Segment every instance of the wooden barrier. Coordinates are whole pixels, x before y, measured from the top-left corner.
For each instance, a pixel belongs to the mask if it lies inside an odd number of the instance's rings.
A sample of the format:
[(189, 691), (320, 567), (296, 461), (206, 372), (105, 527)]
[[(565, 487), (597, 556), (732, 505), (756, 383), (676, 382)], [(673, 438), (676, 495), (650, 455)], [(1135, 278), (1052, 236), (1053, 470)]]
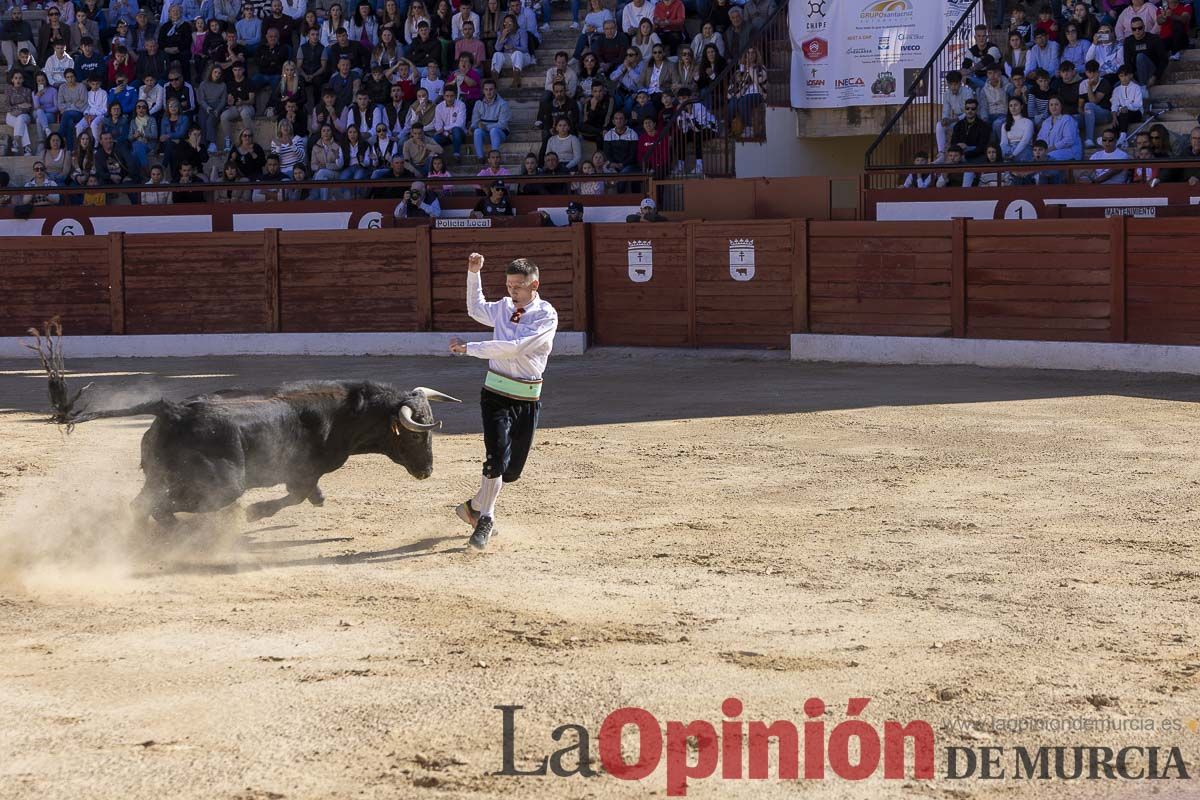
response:
[(542, 268), (542, 292), (560, 311), (560, 330), (589, 331), (600, 345), (786, 347), (791, 332), (1200, 345), (1200, 225), (1184, 219), (1144, 220), (1120, 217), (1108, 220), (964, 220), (900, 223), (787, 220), (580, 225), (568, 228), (472, 229), (392, 228), (337, 232), (263, 231), (237, 233), (58, 237), (50, 248), (43, 237), (0, 239), (0, 336), (18, 336), (53, 315), (61, 315), (69, 334), (321, 332), (326, 331), (481, 331), (465, 314), (465, 262), (476, 249), (490, 260), (483, 280), (490, 299), (504, 294), (503, 263), (528, 256)]
[(114, 309), (124, 307), (119, 282), (111, 280), (109, 265), (109, 242), (102, 238), (64, 237), (48, 247), (45, 239), (22, 238), (3, 250), (0, 259), (0, 335), (11, 336), (24, 335), (31, 326), (38, 325), (56, 314), (61, 316), (67, 330), (90, 334), (121, 333), (120, 320), (114, 325)]
[[(256, 237), (266, 236), (269, 254), (273, 237), (277, 240), (278, 266), (279, 330), (287, 332), (408, 331), (428, 329), (428, 314), (423, 329), (418, 308), (418, 230), (427, 234), (428, 229), (378, 229), (367, 235), (360, 231), (268, 231)], [(423, 264), (427, 279), (428, 259)], [(270, 268), (265, 276), (270, 283)]]
[(809, 330), (814, 333), (938, 336), (951, 335), (951, 228), (949, 223), (898, 223), (812, 222), (808, 232), (808, 284)]
[(1108, 222), (1064, 221), (1028, 221), (1020, 226), (1006, 221), (963, 221), (967, 230), (966, 281), (966, 331), (969, 338), (1050, 340), (1055, 341), (1111, 341), (1111, 226)]
[(552, 302), (559, 315), (559, 330), (578, 330), (575, 309), (575, 283), (584, 273), (587, 264), (576, 260), (573, 230), (568, 228), (517, 228), (513, 229), (435, 229), (431, 231), (432, 329), (436, 331), (468, 331), (485, 330), (484, 326), (470, 319), (466, 312), (466, 266), (469, 254), (478, 251), (486, 257), (483, 281), (485, 296), (493, 299), (506, 294), (504, 265), (517, 258), (529, 258), (539, 266), (542, 291)]

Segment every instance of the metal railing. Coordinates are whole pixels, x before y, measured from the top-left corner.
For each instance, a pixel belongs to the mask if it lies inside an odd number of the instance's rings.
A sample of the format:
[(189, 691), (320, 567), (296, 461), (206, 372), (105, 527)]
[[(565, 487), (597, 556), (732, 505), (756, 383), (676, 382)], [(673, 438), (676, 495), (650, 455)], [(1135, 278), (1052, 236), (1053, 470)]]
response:
[[(678, 113), (660, 133), (658, 143), (667, 142), (663, 150), (656, 151), (660, 162), (655, 170), (659, 177), (680, 180), (705, 177), (736, 177), (735, 145), (742, 142), (765, 142), (765, 110), (767, 106), (790, 105), (791, 44), (788, 31), (788, 0), (783, 0), (756, 30), (747, 49), (755, 48), (768, 74), (762, 102), (738, 102), (729, 95), (741, 59), (732, 59), (710, 84), (681, 106), (681, 110), (700, 103), (715, 122), (715, 127), (701, 132), (698, 141), (692, 130), (681, 130)], [(658, 199), (663, 208), (673, 209), (680, 194), (676, 188)], [(698, 171), (694, 162), (698, 152), (704, 168)], [(668, 184), (661, 189), (670, 190)]]
[(912, 163), (917, 152), (925, 151), (932, 157), (938, 154), (934, 128), (941, 120), (943, 98), (946, 91), (944, 76), (950, 71), (962, 71), (964, 59), (973, 43), (975, 25), (987, 25), (985, 3), (981, 0), (972, 0), (930, 59), (905, 89), (906, 99), (867, 150), (865, 156), (865, 167), (869, 177), (873, 170), (895, 167)]

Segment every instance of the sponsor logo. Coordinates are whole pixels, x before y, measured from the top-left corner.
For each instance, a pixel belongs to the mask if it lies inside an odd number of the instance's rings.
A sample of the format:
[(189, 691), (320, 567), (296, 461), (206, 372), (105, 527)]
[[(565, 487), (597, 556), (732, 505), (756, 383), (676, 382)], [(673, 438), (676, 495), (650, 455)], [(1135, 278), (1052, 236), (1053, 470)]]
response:
[(829, 45), (827, 41), (820, 37), (814, 37), (802, 43), (802, 47), (805, 58), (811, 61), (819, 61), (825, 59), (829, 54)]
[(806, 82), (807, 87), (812, 88), (817, 88), (825, 86), (825, 81), (818, 79), (811, 79)]
[(835, 88), (839, 89), (850, 88), (856, 88), (865, 86), (865, 82), (862, 78), (856, 77), (851, 77), (835, 80)]
[(876, 19), (906, 17), (913, 15), (913, 6), (911, 0), (872, 0), (860, 13), (860, 19)]
[(826, 16), (830, 0), (807, 0), (808, 9), (807, 16), (810, 19), (816, 16), (823, 18)]
[(895, 77), (891, 72), (881, 72), (871, 86), (872, 95), (877, 96), (890, 96), (894, 94), (896, 90), (897, 84)]

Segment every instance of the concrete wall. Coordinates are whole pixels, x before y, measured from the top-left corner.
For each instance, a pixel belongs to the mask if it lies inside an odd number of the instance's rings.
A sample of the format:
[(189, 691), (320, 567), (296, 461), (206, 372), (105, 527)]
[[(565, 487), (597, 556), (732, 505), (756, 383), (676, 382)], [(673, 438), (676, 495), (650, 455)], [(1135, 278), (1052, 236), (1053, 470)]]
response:
[(859, 136), (808, 138), (798, 138), (797, 112), (786, 108), (768, 108), (766, 112), (767, 142), (736, 144), (737, 178), (769, 177), (794, 177), (815, 175), (830, 176), (857, 176), (862, 170), (864, 153), (874, 139), (874, 136)]

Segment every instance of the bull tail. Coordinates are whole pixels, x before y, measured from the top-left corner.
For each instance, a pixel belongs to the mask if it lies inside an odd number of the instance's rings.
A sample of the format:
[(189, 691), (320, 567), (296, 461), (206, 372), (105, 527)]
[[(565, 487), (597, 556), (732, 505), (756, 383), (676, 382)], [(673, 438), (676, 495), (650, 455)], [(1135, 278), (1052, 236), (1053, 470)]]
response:
[(73, 425), (98, 419), (126, 417), (145, 415), (158, 415), (168, 408), (168, 400), (160, 399), (124, 408), (76, 412), (60, 422), (73, 426)]
[(76, 405), (80, 399), (90, 388), (91, 383), (71, 395), (66, 383), (62, 341), (62, 327), (60, 318), (56, 316), (43, 323), (43, 331), (32, 327), (27, 332), (34, 337), (34, 343), (24, 345), (36, 353), (47, 375), (49, 398), (53, 413), (52, 421), (62, 424), (69, 424), (72, 417), (76, 415)]

